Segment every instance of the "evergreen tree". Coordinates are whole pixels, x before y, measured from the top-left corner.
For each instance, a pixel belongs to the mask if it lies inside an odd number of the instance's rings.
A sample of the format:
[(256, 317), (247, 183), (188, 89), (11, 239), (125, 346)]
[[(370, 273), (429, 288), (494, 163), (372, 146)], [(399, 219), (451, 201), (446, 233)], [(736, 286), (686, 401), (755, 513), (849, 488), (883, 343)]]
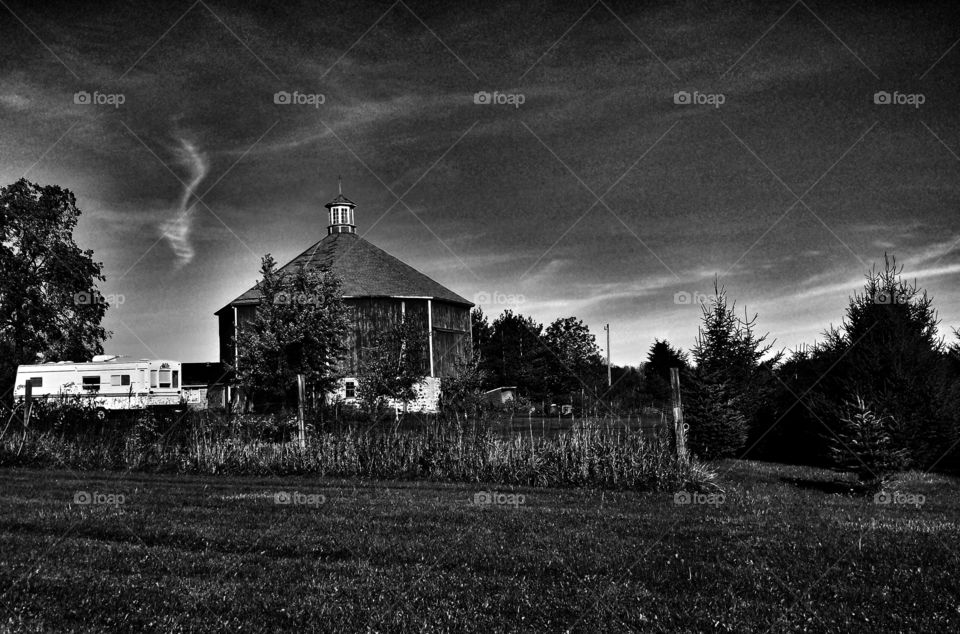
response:
[(671, 401), (671, 381), (670, 368), (680, 368), (681, 384), (685, 383), (684, 379), (689, 371), (689, 364), (688, 355), (680, 349), (672, 346), (665, 340), (656, 339), (648, 353), (646, 362), (643, 367), (644, 389), (647, 396), (660, 407), (666, 407)]
[(851, 298), (841, 328), (829, 331), (825, 355), (837, 364), (832, 380), (825, 382), (823, 389), (827, 390), (831, 408), (825, 415), (828, 424), (835, 423), (848, 395), (859, 395), (879, 416), (891, 418), (891, 433), (895, 446), (909, 450), (910, 466), (928, 466), (943, 456), (943, 452), (957, 439), (957, 415), (947, 408), (952, 387), (949, 353), (938, 333), (939, 320), (927, 293), (904, 279), (895, 258), (885, 256), (883, 269), (873, 268), (867, 275), (863, 290)]
[(782, 356), (780, 352), (767, 359), (763, 358), (772, 350), (772, 344), (765, 344), (767, 335), (757, 337), (754, 333), (757, 316), (738, 318), (735, 313), (735, 304), (728, 304), (726, 291), (716, 280), (714, 297), (702, 307), (702, 320), (693, 354), (696, 366), (685, 403), (685, 421), (690, 424), (690, 446), (695, 453), (704, 458), (713, 458), (735, 456), (744, 448), (752, 429), (758, 436), (763, 425), (764, 405), (772, 391), (773, 368)]
[(902, 468), (907, 463), (908, 453), (906, 449), (896, 447), (891, 434), (891, 419), (872, 412), (858, 395), (855, 403), (849, 405), (830, 444), (831, 455), (836, 468), (855, 473), (861, 482), (866, 484), (872, 489), (879, 490), (893, 473)]

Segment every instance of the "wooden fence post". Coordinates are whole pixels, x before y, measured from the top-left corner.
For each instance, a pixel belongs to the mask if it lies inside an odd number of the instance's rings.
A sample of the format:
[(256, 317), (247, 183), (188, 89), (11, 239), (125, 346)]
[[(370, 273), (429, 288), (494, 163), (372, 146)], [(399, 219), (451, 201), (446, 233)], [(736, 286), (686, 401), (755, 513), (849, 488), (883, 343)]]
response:
[(298, 429), (299, 443), (302, 450), (306, 445), (305, 430), (305, 379), (303, 374), (297, 374), (298, 396)]
[(688, 461), (688, 456), (686, 446), (686, 434), (687, 428), (683, 420), (683, 416), (680, 387), (679, 368), (670, 368), (673, 410), (677, 457), (684, 462)]

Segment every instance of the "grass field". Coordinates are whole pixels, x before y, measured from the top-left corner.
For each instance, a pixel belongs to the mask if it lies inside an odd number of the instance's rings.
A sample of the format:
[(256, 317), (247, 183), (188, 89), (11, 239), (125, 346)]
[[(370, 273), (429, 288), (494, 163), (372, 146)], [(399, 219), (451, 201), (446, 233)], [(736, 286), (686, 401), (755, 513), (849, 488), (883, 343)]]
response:
[(322, 479), (187, 476), (0, 469), (0, 629), (12, 631), (278, 631), (621, 631), (816, 632), (957, 631), (960, 626), (960, 482), (942, 476), (906, 475), (887, 505), (852, 493), (829, 472), (763, 463), (733, 462), (718, 465), (724, 497), (693, 496), (690, 504), (678, 504), (674, 493), (595, 492), (578, 489), (497, 488), (492, 504), (475, 504), (481, 485)]

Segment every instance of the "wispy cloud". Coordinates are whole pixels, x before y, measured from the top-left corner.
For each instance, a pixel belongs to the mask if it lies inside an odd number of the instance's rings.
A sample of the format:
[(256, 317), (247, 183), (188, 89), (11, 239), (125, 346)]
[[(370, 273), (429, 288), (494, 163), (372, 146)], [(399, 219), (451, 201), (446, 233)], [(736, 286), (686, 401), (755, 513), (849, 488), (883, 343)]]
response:
[(181, 161), (189, 168), (190, 180), (185, 185), (176, 216), (162, 223), (161, 228), (163, 235), (167, 240), (177, 258), (177, 268), (181, 267), (189, 263), (194, 258), (194, 250), (190, 240), (192, 225), (191, 215), (195, 205), (187, 206), (197, 187), (207, 174), (209, 166), (205, 157), (193, 143), (180, 137), (181, 147), (179, 153)]

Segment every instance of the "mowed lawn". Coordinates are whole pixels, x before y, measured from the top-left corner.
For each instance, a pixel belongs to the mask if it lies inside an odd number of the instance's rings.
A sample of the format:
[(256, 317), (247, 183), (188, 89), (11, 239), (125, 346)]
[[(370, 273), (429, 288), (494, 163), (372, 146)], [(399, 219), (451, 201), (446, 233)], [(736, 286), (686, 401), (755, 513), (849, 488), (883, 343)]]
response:
[[(898, 486), (902, 494), (885, 505), (834, 486), (831, 472), (763, 463), (733, 462), (718, 465), (724, 498), (699, 496), (699, 504), (676, 504), (674, 494), (544, 489), (497, 489), (493, 504), (474, 504), (475, 494), (491, 489), (479, 485), (292, 478), (211, 477), (0, 469), (0, 630), (19, 631), (345, 631), (627, 631), (814, 632), (959, 631), (960, 619), (960, 483), (944, 476), (909, 475)], [(104, 503), (76, 504), (84, 492)], [(289, 496), (289, 504), (276, 504), (276, 493)]]

